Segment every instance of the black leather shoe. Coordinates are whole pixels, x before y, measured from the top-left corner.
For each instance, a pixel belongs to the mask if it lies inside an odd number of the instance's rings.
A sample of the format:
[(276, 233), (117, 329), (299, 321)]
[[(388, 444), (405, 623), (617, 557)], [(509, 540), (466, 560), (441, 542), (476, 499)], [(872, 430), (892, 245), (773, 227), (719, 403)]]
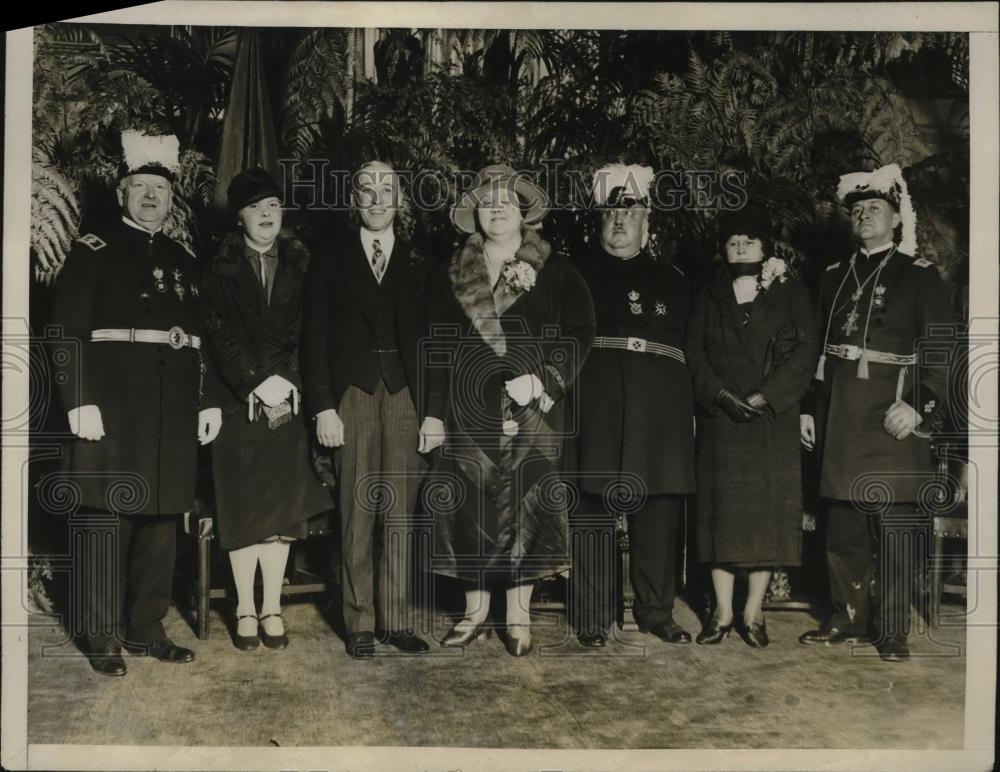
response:
[(847, 643), (866, 644), (871, 642), (869, 637), (863, 634), (834, 627), (823, 627), (816, 630), (808, 631), (799, 637), (800, 643), (811, 645), (818, 645), (835, 646)]
[(602, 648), (606, 646), (606, 641), (607, 635), (602, 632), (580, 632), (577, 637), (580, 644), (589, 648)]
[[(488, 627), (486, 622), (473, 625), (470, 619), (466, 618), (461, 620), (450, 630), (445, 635), (440, 642), (442, 646), (449, 647), (457, 647), (461, 648), (466, 646), (482, 637), (489, 637), (492, 633), (492, 628)], [(463, 622), (468, 623), (463, 625)]]
[(403, 652), (414, 654), (426, 653), (430, 648), (428, 644), (411, 630), (403, 630), (405, 631), (387, 632), (380, 633), (377, 637), (380, 643), (391, 645)]
[(734, 627), (735, 620), (726, 625), (720, 625), (716, 618), (711, 617), (705, 624), (696, 639), (697, 643), (703, 645), (712, 645), (719, 644), (729, 636)]
[(375, 651), (374, 636), (372, 632), (360, 632), (356, 633), (350, 633), (345, 647), (348, 655), (355, 659), (369, 659), (375, 657)]
[[(255, 626), (255, 633), (250, 636), (244, 636), (235, 631), (233, 637), (234, 644), (240, 651), (251, 651), (257, 649), (262, 642), (256, 632), (256, 624)], [(248, 615), (241, 615), (237, 617), (237, 629), (238, 631), (239, 620), (246, 618), (257, 620), (257, 616), (253, 614)]]
[(168, 638), (164, 638), (147, 644), (126, 644), (126, 649), (133, 654), (150, 656), (162, 662), (175, 663), (188, 663), (193, 661), (195, 656), (192, 650), (177, 645)]
[(673, 622), (664, 622), (649, 629), (648, 632), (654, 635), (667, 643), (674, 644), (686, 644), (692, 641), (691, 635), (677, 624)]
[(767, 634), (765, 621), (762, 620), (760, 623), (752, 622), (748, 625), (744, 623), (739, 626), (739, 632), (741, 637), (747, 645), (753, 648), (763, 648), (769, 646), (769, 638)]
[[(289, 641), (286, 633), (282, 632), (280, 635), (269, 635), (266, 631), (262, 624), (259, 629), (260, 639), (265, 646), (272, 649), (284, 649), (288, 647)], [(273, 617), (281, 618), (281, 613), (276, 614), (268, 614), (260, 617), (261, 621), (268, 618)]]
[(110, 676), (122, 676), (126, 675), (127, 671), (125, 663), (122, 657), (121, 649), (117, 646), (108, 646), (93, 651), (88, 654), (89, 661), (93, 669), (100, 674)]
[(911, 655), (904, 639), (892, 637), (881, 642), (878, 646), (879, 654), (882, 660), (890, 662), (900, 662), (908, 660)]

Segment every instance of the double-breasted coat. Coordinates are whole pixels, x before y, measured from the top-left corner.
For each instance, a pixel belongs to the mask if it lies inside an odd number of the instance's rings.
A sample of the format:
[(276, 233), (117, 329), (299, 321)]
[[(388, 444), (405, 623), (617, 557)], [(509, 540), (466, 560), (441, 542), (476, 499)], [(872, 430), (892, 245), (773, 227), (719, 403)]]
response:
[(112, 228), (80, 237), (69, 252), (55, 289), (52, 319), (66, 338), (53, 354), (53, 366), (62, 404), (67, 411), (87, 404), (99, 407), (106, 436), (97, 441), (71, 440), (62, 466), (83, 506), (132, 515), (175, 514), (188, 510), (194, 502), (198, 445), (197, 428), (202, 370), (201, 352), (191, 347), (175, 348), (166, 343), (90, 341), (93, 330), (154, 330), (166, 333), (176, 327), (185, 334), (201, 336), (203, 320), (196, 260), (186, 248), (160, 231), (151, 233), (124, 219)]
[(270, 430), (264, 414), (249, 420), (248, 395), (271, 375), (280, 375), (301, 391), (298, 359), (305, 276), (310, 256), (305, 246), (292, 232), (282, 231), (275, 243), (277, 262), (269, 300), (250, 260), (257, 255), (246, 245), (241, 232), (226, 237), (203, 275), (202, 294), (206, 309), (207, 352), (214, 366), (213, 394), (224, 415), (222, 429), (212, 445), (212, 467), (221, 547), (235, 550), (275, 535), (304, 536), (305, 520), (332, 507), (330, 496), (313, 471), (310, 463), (309, 428), (303, 408), (286, 423)]
[[(616, 480), (647, 495), (692, 493), (695, 489), (693, 403), (690, 375), (683, 361), (673, 357), (596, 346), (590, 351), (576, 390), (580, 416), (578, 451), (579, 485), (586, 493), (601, 494)], [(677, 268), (656, 261), (645, 251), (627, 261), (608, 256), (601, 251), (580, 262), (580, 269), (594, 301), (597, 336), (643, 339), (682, 351), (691, 301), (690, 283)]]
[[(469, 580), (515, 582), (544, 577), (569, 568), (568, 519), (569, 496), (562, 486), (563, 460), (569, 434), (574, 431), (566, 397), (588, 353), (594, 333), (594, 312), (587, 287), (575, 268), (534, 232), (526, 228), (515, 259), (530, 267), (535, 276), (532, 288), (509, 293), (490, 287), (481, 234), (473, 234), (455, 254), (438, 284), (439, 296), (431, 316), (435, 324), (434, 349), (429, 358), (430, 393), (428, 414), (445, 420), (446, 440), (438, 455), (425, 497), (431, 506), (435, 532), (434, 572)], [(536, 374), (552, 404), (546, 413), (538, 399), (520, 408), (506, 396), (505, 381), (527, 374)]]
[[(816, 444), (820, 466), (820, 496), (833, 500), (919, 502), (921, 489), (933, 482), (934, 465), (929, 436), (945, 422), (950, 341), (955, 338), (948, 328), (955, 322), (941, 278), (933, 263), (900, 252), (894, 247), (869, 255), (859, 251), (850, 258), (828, 266), (821, 283), (820, 318), (829, 345), (866, 346), (871, 350), (904, 356), (918, 356), (914, 366), (870, 362), (867, 378), (859, 378), (859, 361), (826, 354), (822, 370), (823, 379), (816, 384), (815, 403)], [(898, 397), (918, 411), (923, 419), (916, 433), (897, 441), (883, 426), (886, 412)], [(932, 335), (936, 327), (943, 334), (937, 342)], [(857, 316), (850, 325), (848, 317), (856, 306)], [(865, 284), (855, 304), (858, 282)], [(876, 271), (884, 258), (888, 260), (876, 278)]]
[[(723, 267), (695, 299), (687, 333), (687, 356), (699, 409), (697, 417), (697, 443), (698, 511), (695, 525), (699, 560), (748, 566), (799, 565), (801, 550), (802, 500), (799, 415), (801, 398), (808, 392), (818, 355), (817, 319), (806, 288), (796, 279), (776, 280), (766, 289), (761, 289), (746, 310), (737, 305), (731, 274)], [(743, 396), (758, 390), (770, 405), (764, 415), (746, 423), (734, 422), (714, 402), (722, 387)]]

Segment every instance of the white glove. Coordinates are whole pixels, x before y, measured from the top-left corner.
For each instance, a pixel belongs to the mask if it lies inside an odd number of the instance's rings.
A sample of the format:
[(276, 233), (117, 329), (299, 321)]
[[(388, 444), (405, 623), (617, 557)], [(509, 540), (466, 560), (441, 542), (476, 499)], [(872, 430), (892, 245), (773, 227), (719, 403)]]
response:
[(814, 416), (803, 414), (800, 417), (800, 436), (802, 445), (809, 450), (814, 450), (816, 435)]
[(296, 390), (293, 384), (283, 377), (279, 375), (272, 375), (267, 378), (253, 390), (253, 394), (269, 407), (275, 407)]
[(902, 440), (909, 436), (923, 420), (919, 412), (904, 401), (896, 401), (885, 412), (884, 427), (895, 439)]
[(316, 417), (317, 431), (317, 438), (320, 444), (325, 447), (340, 447), (344, 445), (344, 425), (336, 410), (332, 409), (321, 411)]
[(428, 416), (423, 420), (418, 432), (419, 439), (418, 450), (419, 453), (428, 453), (439, 447), (443, 444), (445, 437), (445, 430), (443, 422), (439, 419)]
[(83, 405), (67, 412), (71, 432), (82, 439), (94, 441), (102, 439), (105, 435), (101, 413), (98, 405)]
[(506, 391), (510, 398), (520, 406), (525, 406), (531, 401), (540, 397), (543, 393), (543, 385), (539, 378), (533, 374), (526, 374), (505, 382)]
[(199, 443), (203, 445), (209, 444), (216, 439), (221, 429), (222, 421), (222, 412), (220, 408), (215, 407), (200, 410), (198, 420), (198, 430), (197, 434)]

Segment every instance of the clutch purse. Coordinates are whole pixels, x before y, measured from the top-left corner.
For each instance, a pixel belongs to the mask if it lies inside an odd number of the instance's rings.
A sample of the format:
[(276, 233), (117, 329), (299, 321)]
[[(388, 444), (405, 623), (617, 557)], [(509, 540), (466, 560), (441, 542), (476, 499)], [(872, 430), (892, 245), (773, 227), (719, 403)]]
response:
[(267, 425), (269, 430), (274, 430), (286, 423), (291, 422), (293, 411), (290, 403), (287, 399), (274, 407), (270, 407), (261, 403), (261, 409), (264, 415), (267, 419)]

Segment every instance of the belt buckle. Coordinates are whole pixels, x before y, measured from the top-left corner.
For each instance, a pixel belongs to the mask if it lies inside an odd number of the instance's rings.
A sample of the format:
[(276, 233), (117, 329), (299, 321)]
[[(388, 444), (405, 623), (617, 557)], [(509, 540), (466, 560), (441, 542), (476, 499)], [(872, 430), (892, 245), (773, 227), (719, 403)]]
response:
[(626, 340), (626, 344), (627, 350), (641, 353), (646, 351), (646, 340), (642, 338), (628, 337)]
[(842, 357), (850, 361), (854, 361), (860, 358), (860, 349), (858, 346), (851, 344), (841, 344), (842, 352)]
[(180, 326), (173, 326), (168, 331), (168, 345), (175, 350), (181, 350), (185, 345), (185, 340), (186, 336), (183, 330)]

